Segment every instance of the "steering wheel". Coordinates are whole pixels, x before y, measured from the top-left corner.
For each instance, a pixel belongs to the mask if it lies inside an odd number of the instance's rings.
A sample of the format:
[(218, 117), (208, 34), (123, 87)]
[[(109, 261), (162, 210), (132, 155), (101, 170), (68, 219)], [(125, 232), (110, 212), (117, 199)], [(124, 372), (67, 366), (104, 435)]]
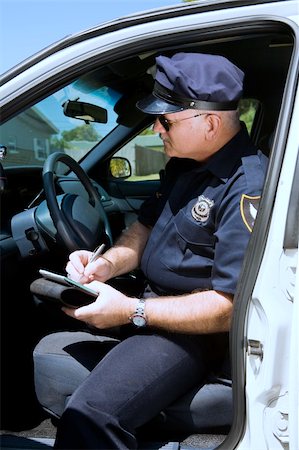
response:
[[(55, 240), (63, 243), (70, 252), (79, 249), (86, 249), (93, 250), (100, 243), (105, 243), (108, 247), (112, 245), (112, 234), (107, 216), (101, 201), (100, 195), (85, 172), (77, 162), (69, 156), (63, 153), (56, 152), (50, 155), (44, 163), (43, 174), (43, 182), (48, 210), (54, 224), (56, 233)], [(60, 162), (66, 164), (75, 174), (87, 193), (87, 196), (70, 193), (65, 193), (61, 195), (57, 195), (56, 190), (56, 177), (57, 164)]]

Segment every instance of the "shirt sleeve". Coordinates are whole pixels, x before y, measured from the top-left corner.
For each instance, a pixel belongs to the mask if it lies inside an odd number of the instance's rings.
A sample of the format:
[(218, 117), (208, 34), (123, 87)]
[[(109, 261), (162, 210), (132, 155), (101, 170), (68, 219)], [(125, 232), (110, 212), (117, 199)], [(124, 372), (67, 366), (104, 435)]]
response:
[(247, 246), (250, 238), (260, 199), (264, 180), (264, 173), (261, 167), (255, 166), (253, 177), (254, 182), (250, 181), (250, 173), (246, 173), (239, 177), (230, 188), (227, 194), (223, 199), (217, 215), (218, 225), (215, 234), (216, 240), (214, 262), (212, 272), (212, 283), (213, 289), (233, 294), (235, 292)]

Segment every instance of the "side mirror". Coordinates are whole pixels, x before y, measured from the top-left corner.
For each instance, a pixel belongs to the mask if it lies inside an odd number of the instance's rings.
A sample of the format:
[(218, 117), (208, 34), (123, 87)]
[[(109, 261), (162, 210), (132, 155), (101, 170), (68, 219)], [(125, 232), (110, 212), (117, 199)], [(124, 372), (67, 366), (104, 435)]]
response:
[(78, 101), (74, 101), (68, 100), (62, 104), (64, 115), (71, 117), (76, 119), (83, 120), (88, 124), (90, 122), (107, 123), (107, 110), (99, 106), (88, 103)]
[(115, 178), (120, 178), (125, 179), (131, 176), (132, 174), (131, 165), (129, 161), (125, 158), (121, 157), (113, 157), (110, 162), (110, 174)]

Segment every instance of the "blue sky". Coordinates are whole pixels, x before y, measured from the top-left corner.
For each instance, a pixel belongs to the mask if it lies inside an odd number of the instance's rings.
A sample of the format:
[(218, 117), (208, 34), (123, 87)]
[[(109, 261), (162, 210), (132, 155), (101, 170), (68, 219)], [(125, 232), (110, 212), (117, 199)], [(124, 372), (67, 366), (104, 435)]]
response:
[(182, 0), (0, 0), (0, 23), (1, 29), (0, 52), (0, 73), (4, 72), (40, 50), (70, 34), (78, 32), (106, 21), (136, 12), (164, 6), (182, 3)]

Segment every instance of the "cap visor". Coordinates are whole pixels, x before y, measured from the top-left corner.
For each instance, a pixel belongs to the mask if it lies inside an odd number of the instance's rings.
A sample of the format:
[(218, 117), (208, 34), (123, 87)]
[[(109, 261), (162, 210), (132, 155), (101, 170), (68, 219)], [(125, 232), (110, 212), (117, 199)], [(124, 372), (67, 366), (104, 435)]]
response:
[(183, 108), (166, 102), (163, 100), (156, 97), (152, 94), (149, 95), (149, 96), (137, 102), (136, 105), (138, 109), (147, 114), (159, 115), (164, 114), (177, 112), (182, 111)]

